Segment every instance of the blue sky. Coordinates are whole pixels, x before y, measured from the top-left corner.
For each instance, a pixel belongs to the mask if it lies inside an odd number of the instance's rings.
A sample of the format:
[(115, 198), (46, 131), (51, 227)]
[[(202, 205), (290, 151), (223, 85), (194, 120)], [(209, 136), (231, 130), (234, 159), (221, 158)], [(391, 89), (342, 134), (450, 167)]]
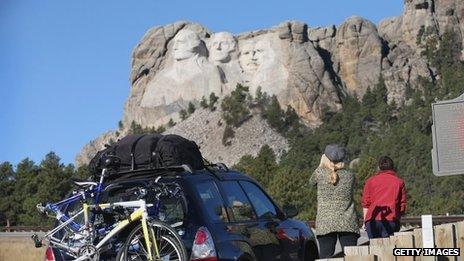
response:
[(141, 0), (132, 1), (110, 0), (46, 0), (40, 1), (0, 0), (0, 162), (9, 161), (15, 164), (27, 157), (39, 162), (48, 151), (55, 151), (65, 163), (73, 163), (76, 153), (89, 141), (107, 130), (116, 128), (122, 114), (125, 99), (129, 92), (130, 55), (133, 48), (150, 27), (182, 20), (197, 22), (214, 31), (228, 31), (236, 33), (273, 26), (285, 20), (299, 20), (307, 23), (310, 27), (341, 23), (349, 16), (358, 15), (377, 23), (384, 18), (401, 14), (403, 1), (355, 0), (249, 1), (213, 1), (209, 0), (187, 1), (171, 0), (167, 1)]

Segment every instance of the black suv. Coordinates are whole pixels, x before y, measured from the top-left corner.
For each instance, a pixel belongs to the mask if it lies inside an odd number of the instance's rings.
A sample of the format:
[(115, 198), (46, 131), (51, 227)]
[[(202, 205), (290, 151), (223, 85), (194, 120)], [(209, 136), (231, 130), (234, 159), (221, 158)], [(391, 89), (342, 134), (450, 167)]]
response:
[[(177, 171), (168, 175), (148, 170), (135, 172), (109, 182), (103, 200), (111, 202), (121, 200), (122, 191), (130, 187), (146, 184), (162, 174), (161, 182), (177, 182), (183, 189), (185, 196), (185, 200), (173, 202), (164, 202), (159, 218), (172, 225), (182, 238), (190, 256), (190, 261), (206, 261), (229, 260), (249, 261), (258, 260), (264, 261), (281, 260), (315, 260), (318, 256), (316, 241), (311, 229), (303, 222), (291, 219), (298, 214), (296, 209), (290, 206), (280, 209), (255, 180), (244, 174), (230, 170), (225, 167), (218, 167), (197, 171)], [(59, 250), (48, 248), (46, 255), (46, 260), (65, 260), (64, 255)]]

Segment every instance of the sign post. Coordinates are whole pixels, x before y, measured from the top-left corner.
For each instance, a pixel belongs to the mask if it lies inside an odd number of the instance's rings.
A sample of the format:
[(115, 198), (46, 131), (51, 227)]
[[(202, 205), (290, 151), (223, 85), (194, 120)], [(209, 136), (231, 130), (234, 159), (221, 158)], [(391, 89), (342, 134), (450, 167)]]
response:
[(432, 215), (423, 215), (421, 216), (422, 230), (422, 243), (423, 243), (422, 247), (425, 248), (433, 248), (435, 247), (434, 238), (433, 228)]
[(446, 101), (442, 101), (432, 104), (432, 113), (433, 119), (432, 132), (433, 146), (432, 153), (433, 173), (437, 176), (443, 176), (464, 174), (464, 93), (461, 96), (455, 99)]

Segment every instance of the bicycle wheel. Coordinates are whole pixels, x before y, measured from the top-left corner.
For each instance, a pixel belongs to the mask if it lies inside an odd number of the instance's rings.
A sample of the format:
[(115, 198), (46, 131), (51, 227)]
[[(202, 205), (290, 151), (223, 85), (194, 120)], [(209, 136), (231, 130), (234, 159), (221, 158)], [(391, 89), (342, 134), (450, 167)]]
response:
[[(158, 221), (151, 221), (148, 227), (152, 243), (156, 241), (159, 254), (159, 257), (155, 253), (154, 247), (152, 245), (152, 259), (158, 261), (187, 261), (187, 256), (186, 251), (179, 236), (178, 235), (175, 230), (162, 222)], [(116, 259), (117, 261), (138, 260), (142, 261), (149, 260), (148, 249), (144, 238), (141, 224), (133, 229), (126, 240), (124, 244), (121, 248)]]

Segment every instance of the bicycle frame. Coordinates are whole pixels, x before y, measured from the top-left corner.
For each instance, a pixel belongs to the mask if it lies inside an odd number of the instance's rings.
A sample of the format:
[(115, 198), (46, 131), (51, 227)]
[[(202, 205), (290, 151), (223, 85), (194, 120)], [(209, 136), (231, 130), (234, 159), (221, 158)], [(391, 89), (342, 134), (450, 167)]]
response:
[(62, 207), (81, 200), (85, 200), (87, 198), (94, 198), (97, 205), (100, 200), (100, 194), (105, 188), (103, 184), (106, 174), (107, 170), (103, 168), (100, 179), (95, 188), (86, 190), (79, 193), (61, 201), (56, 203), (47, 203), (43, 210), (50, 211), (56, 214), (56, 219), (63, 224), (65, 223), (75, 232), (81, 231), (82, 227), (80, 224), (73, 221), (69, 222), (70, 218), (65, 214), (60, 211)]
[[(154, 252), (156, 257), (159, 258), (159, 252), (158, 247), (154, 233), (149, 234), (148, 225), (148, 216), (147, 207), (152, 207), (154, 204), (148, 204), (143, 200), (139, 200), (135, 201), (131, 201), (90, 205), (85, 203), (83, 205), (83, 209), (69, 220), (67, 222), (71, 221), (84, 212), (84, 218), (86, 230), (90, 229), (89, 222), (89, 212), (94, 209), (106, 209), (118, 206), (125, 208), (138, 208), (126, 219), (122, 220), (115, 224), (113, 229), (108, 232), (103, 239), (101, 239), (95, 247), (97, 252), (103, 248), (108, 241), (129, 225), (140, 220), (142, 224), (142, 228), (144, 239), (146, 244), (149, 257), (149, 260), (153, 260), (152, 255), (152, 249)], [(49, 241), (56, 246), (63, 249), (68, 252), (77, 253), (79, 249), (75, 247), (70, 247), (54, 240), (53, 235)], [(66, 222), (48, 233), (43, 237), (48, 237), (60, 229), (59, 227), (66, 225)], [(85, 260), (90, 256), (83, 256), (79, 257), (75, 256), (76, 257), (75, 261)], [(154, 243), (150, 239), (150, 235), (154, 239)]]

